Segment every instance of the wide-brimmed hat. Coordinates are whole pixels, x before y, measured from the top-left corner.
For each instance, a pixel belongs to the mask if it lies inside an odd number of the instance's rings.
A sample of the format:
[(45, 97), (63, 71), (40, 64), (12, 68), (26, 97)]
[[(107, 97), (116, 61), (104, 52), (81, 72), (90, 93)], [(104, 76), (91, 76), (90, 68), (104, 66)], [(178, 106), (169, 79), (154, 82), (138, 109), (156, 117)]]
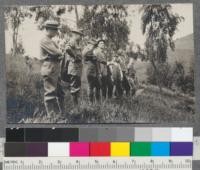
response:
[(73, 33), (78, 34), (82, 36), (84, 36), (83, 31), (83, 30), (78, 29), (74, 29), (70, 31)]
[(61, 28), (60, 27), (60, 25), (57, 21), (53, 20), (47, 20), (44, 24), (43, 26), (46, 28), (53, 29), (53, 30)]

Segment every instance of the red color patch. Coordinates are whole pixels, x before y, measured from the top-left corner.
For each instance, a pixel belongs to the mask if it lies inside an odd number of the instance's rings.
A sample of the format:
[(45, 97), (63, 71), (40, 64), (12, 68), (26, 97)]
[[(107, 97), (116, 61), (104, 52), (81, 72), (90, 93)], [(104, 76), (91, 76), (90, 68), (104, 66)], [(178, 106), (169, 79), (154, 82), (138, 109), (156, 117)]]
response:
[(90, 156), (110, 156), (110, 143), (108, 142), (91, 142), (90, 145)]

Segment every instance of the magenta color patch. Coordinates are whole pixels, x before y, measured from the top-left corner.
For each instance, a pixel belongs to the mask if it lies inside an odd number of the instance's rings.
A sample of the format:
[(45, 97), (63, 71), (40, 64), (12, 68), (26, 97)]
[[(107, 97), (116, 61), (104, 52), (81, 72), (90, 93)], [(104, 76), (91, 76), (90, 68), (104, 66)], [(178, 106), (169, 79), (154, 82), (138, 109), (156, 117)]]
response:
[(73, 157), (78, 156), (78, 157), (81, 156), (89, 156), (89, 143), (85, 142), (70, 142), (70, 156), (75, 156)]

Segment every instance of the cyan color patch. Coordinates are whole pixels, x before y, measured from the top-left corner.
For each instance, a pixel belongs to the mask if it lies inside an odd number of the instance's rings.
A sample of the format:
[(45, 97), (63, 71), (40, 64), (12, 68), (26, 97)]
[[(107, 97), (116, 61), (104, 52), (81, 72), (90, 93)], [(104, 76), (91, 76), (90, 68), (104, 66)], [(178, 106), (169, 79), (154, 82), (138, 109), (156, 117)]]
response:
[(151, 156), (170, 156), (170, 143), (168, 142), (152, 142), (151, 145)]

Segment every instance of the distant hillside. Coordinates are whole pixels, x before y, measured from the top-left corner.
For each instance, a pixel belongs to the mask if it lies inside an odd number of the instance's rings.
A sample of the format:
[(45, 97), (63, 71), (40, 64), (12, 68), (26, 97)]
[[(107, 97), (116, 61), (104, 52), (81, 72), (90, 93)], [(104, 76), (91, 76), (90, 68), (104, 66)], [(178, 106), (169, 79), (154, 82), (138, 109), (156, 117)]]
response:
[(172, 51), (170, 48), (168, 51), (168, 62), (172, 64), (176, 62), (181, 62), (183, 65), (185, 69), (186, 73), (188, 73), (189, 69), (194, 66), (194, 39), (193, 34), (191, 34), (184, 37), (180, 38), (176, 40), (175, 41), (175, 51)]
[(189, 34), (189, 35), (183, 37), (175, 40), (175, 45), (176, 49), (184, 49), (193, 50), (194, 48), (194, 41), (193, 34)]
[[(192, 34), (185, 36), (175, 40), (175, 51), (173, 51), (170, 49), (168, 49), (168, 62), (173, 65), (176, 61), (182, 63), (185, 69), (185, 72), (188, 73), (190, 68), (194, 66), (194, 41), (193, 34)], [(140, 60), (136, 62), (135, 66), (137, 73), (137, 77), (138, 77), (140, 81), (145, 81), (147, 77), (146, 72), (146, 70), (147, 66), (151, 63), (147, 62), (141, 62)]]

